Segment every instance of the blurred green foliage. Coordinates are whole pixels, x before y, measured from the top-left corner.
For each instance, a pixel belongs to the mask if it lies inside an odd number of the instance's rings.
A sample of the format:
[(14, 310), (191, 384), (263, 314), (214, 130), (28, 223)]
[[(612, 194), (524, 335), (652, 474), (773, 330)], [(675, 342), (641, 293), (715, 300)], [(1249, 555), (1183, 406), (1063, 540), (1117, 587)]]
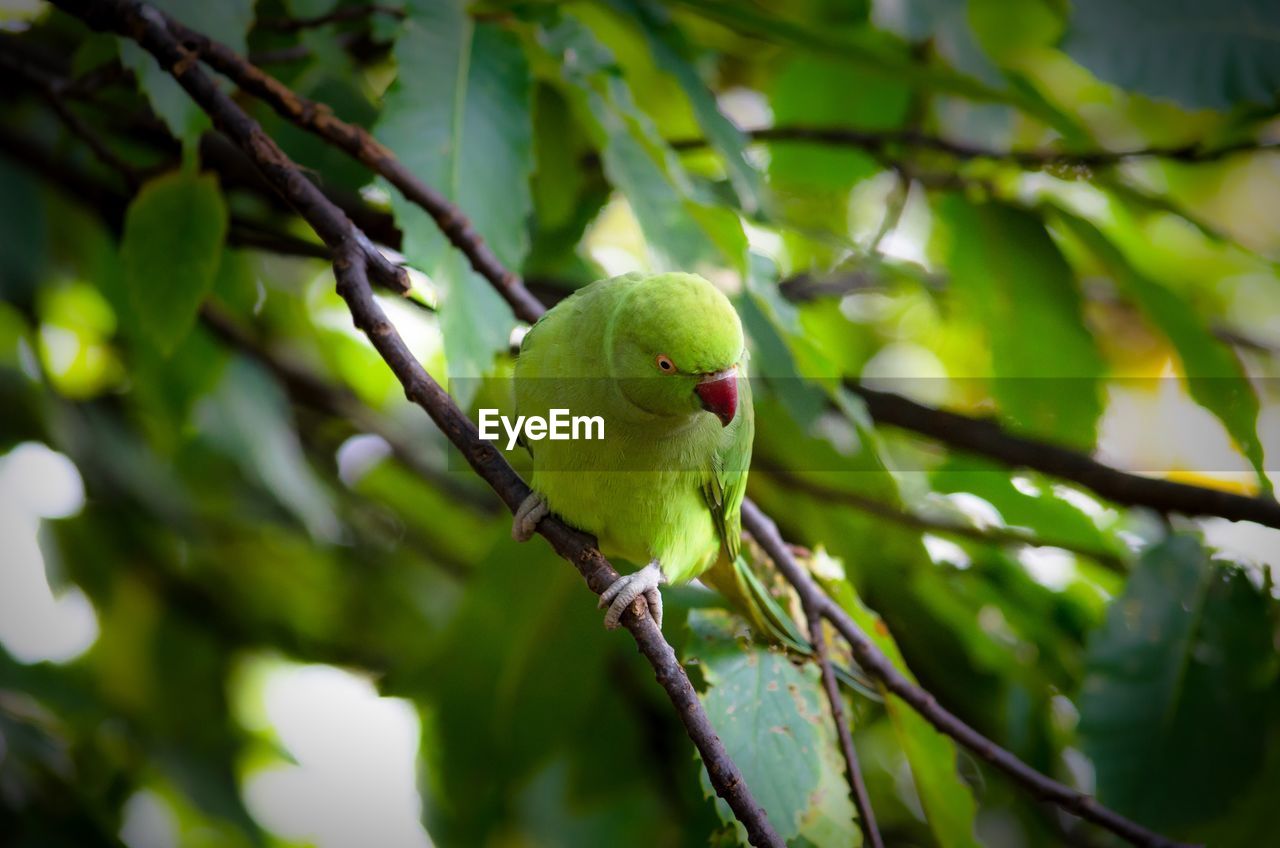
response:
[[(1117, 507), (1080, 488), (876, 426), (843, 381), (859, 378), (1147, 473), (1270, 498), (1269, 457), (1279, 450), (1280, 256), (1275, 4), (833, 0), (581, 0), (572, 3), (418, 0), (366, 9), (345, 0), (264, 0), (203, 4), (166, 0), (161, 7), (256, 59), (289, 86), (369, 129), (418, 175), (463, 209), (500, 258), (548, 300), (612, 272), (670, 268), (699, 271), (733, 294), (751, 341), (760, 430), (749, 492), (809, 554), (804, 562), (887, 654), (950, 709), (1036, 768), (1165, 833), (1218, 846), (1257, 846), (1273, 839), (1280, 772), (1280, 611), (1274, 581), (1280, 531)], [(730, 845), (740, 839), (673, 712), (625, 635), (607, 634), (580, 579), (541, 542), (515, 546), (502, 505), (463, 466), (351, 325), (318, 244), (146, 53), (33, 2), (1, 11), (6, 120), (0, 134), (0, 633), (0, 841), (17, 845)], [(700, 687), (711, 719), (789, 845), (844, 846), (861, 840), (817, 669), (760, 646), (708, 589), (669, 589), (666, 630)], [(340, 153), (241, 96), (269, 134), (371, 235), (415, 268), (416, 299), (385, 303), (422, 364), (466, 403), (499, 404), (510, 372), (511, 310), (418, 209)], [(847, 709), (883, 834), (892, 846), (1113, 844), (1114, 838), (1041, 805), (890, 696), (848, 695)], [(316, 665), (340, 667), (324, 689), (297, 684)]]

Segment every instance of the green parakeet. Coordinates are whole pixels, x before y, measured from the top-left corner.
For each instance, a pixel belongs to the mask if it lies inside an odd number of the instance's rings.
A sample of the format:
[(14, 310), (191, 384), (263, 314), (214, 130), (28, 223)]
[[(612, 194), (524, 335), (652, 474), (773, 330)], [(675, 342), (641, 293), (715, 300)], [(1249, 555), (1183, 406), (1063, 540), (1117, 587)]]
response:
[(533, 459), (532, 494), (516, 513), (512, 535), (524, 541), (548, 512), (597, 537), (602, 552), (647, 566), (616, 581), (602, 597), (601, 605), (610, 604), (604, 624), (612, 629), (633, 600), (643, 594), (656, 622), (661, 625), (660, 584), (686, 582), (715, 566), (737, 562), (741, 536), (740, 508), (744, 497), (754, 429), (744, 336), (739, 317), (726, 297), (702, 277), (688, 273), (632, 274), (598, 281), (574, 293), (543, 316), (525, 336), (515, 368), (517, 415), (550, 417), (552, 409), (569, 410), (572, 416), (599, 416), (604, 421), (604, 439), (525, 440)]

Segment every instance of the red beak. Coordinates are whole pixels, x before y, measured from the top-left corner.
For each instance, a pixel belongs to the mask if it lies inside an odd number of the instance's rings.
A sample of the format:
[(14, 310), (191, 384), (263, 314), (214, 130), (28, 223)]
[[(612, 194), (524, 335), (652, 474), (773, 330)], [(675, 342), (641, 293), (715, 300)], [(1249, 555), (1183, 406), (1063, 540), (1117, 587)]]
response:
[(738, 398), (737, 377), (737, 368), (733, 367), (707, 376), (695, 386), (695, 390), (701, 401), (704, 409), (715, 414), (723, 426), (727, 426), (735, 418)]

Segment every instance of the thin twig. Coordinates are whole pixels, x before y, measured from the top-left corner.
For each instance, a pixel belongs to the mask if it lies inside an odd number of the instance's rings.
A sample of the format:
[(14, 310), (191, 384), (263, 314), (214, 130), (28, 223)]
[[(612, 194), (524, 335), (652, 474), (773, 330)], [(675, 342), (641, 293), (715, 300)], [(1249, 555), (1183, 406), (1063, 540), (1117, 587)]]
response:
[(843, 697), (838, 684), (830, 657), (820, 610), (801, 597), (808, 620), (810, 638), (818, 663), (846, 767), (846, 775), (852, 799), (859, 816), (859, 822), (864, 838), (864, 844), (874, 848), (883, 848), (883, 843), (864, 781), (848, 721), (845, 716)]
[[(1061, 151), (1044, 149), (1024, 150), (1002, 150), (963, 143), (911, 129), (871, 131), (847, 127), (826, 127), (793, 125), (746, 130), (745, 134), (753, 141), (809, 143), (841, 147), (852, 147), (879, 153), (894, 147), (931, 150), (965, 161), (977, 159), (1004, 161), (1026, 168), (1075, 167), (1089, 168), (1110, 166), (1130, 160), (1156, 158), (1186, 163), (1214, 162), (1239, 154), (1280, 150), (1279, 142), (1243, 141), (1219, 147), (1204, 147), (1196, 143), (1172, 146), (1156, 146), (1126, 150)], [(701, 149), (710, 143), (702, 137), (672, 140), (669, 145), (676, 150)]]
[[(367, 270), (375, 261), (364, 238), (345, 215), (306, 179), (272, 139), (200, 69), (194, 57), (167, 28), (165, 18), (152, 8), (132, 0), (54, 0), (57, 6), (91, 25), (132, 38), (155, 57), (212, 119), (215, 126), (245, 151), (274, 186), (333, 250), (338, 292), (346, 302), (354, 321), (403, 385), (407, 397), (421, 406), (513, 512), (531, 490), (492, 445), (480, 439), (475, 426), (419, 363), (373, 296)], [(656, 679), (664, 687), (702, 758), (713, 786), (745, 828), (753, 845), (783, 846), (762, 808), (753, 798), (740, 773), (714, 731), (696, 693), (672, 649), (648, 614), (646, 604), (638, 598), (622, 620), (655, 670)], [(594, 539), (548, 516), (537, 529), (582, 575), (597, 595), (618, 579), (618, 574), (594, 546)]]
[(180, 40), (185, 48), (193, 51), (211, 67), (233, 80), (240, 88), (264, 101), (283, 117), (321, 137), (385, 178), (409, 200), (425, 210), (454, 246), (466, 256), (474, 268), (494, 284), (521, 320), (532, 323), (546, 310), (523, 285), (518, 275), (505, 268), (462, 212), (443, 195), (416, 177), (394, 155), (363, 128), (339, 119), (328, 106), (307, 99), (250, 63), (226, 46), (165, 16), (166, 25)]
[(863, 634), (851, 617), (824, 592), (798, 563), (773, 522), (749, 499), (742, 506), (743, 526), (757, 541), (797, 592), (803, 604), (820, 612), (847, 640), (860, 666), (942, 732), (1006, 774), (1037, 797), (1049, 801), (1122, 837), (1135, 845), (1169, 848), (1180, 845), (1102, 806), (1093, 798), (1043, 775), (965, 723), (938, 703), (934, 696), (911, 681)]
[(1011, 433), (992, 420), (980, 419), (924, 405), (899, 395), (871, 389), (853, 380), (846, 380), (845, 385), (864, 399), (869, 415), (879, 423), (904, 428), (944, 443), (953, 448), (993, 458), (1006, 465), (1031, 469), (1078, 483), (1107, 499), (1121, 505), (1149, 507), (1164, 513), (1172, 512), (1198, 516), (1216, 516), (1235, 521), (1250, 521), (1280, 529), (1280, 503), (1273, 499), (1244, 495), (1126, 472), (1104, 464), (1083, 453), (1039, 440), (1035, 440)]

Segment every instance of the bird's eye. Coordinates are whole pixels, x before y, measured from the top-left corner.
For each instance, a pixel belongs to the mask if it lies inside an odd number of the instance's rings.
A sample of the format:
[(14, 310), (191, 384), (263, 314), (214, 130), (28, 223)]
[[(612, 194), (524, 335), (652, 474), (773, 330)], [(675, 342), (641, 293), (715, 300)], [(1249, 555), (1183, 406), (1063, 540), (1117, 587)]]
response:
[(664, 354), (659, 354), (655, 360), (657, 367), (664, 373), (670, 374), (675, 372), (676, 366), (670, 358)]

